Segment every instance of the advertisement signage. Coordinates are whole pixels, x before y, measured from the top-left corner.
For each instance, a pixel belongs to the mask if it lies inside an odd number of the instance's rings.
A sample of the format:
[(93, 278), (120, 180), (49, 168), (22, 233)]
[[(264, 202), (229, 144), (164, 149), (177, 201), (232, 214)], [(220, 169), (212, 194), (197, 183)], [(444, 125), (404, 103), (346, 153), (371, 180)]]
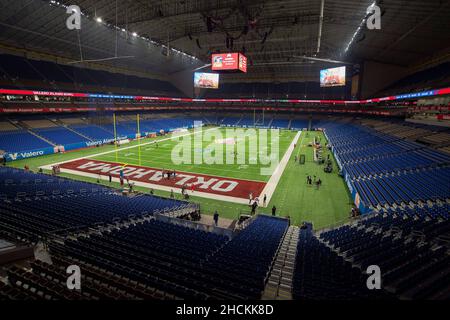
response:
[(226, 53), (224, 54), (213, 54), (212, 56), (211, 69), (214, 71), (240, 71), (246, 73), (247, 71), (247, 58), (243, 55), (239, 53)]
[(244, 72), (242, 73), (247, 73), (247, 60), (246, 56), (245, 56), (241, 54), (239, 54), (239, 66), (238, 66), (240, 71)]

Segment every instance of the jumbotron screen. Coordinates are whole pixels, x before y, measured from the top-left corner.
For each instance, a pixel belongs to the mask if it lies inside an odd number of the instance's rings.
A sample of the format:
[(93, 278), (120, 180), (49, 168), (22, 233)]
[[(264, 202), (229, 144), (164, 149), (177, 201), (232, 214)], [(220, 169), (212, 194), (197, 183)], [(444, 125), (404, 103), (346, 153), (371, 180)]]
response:
[(326, 87), (345, 86), (346, 82), (346, 67), (344, 66), (342, 67), (341, 67), (326, 69), (320, 71), (320, 86), (322, 87)]
[(226, 53), (224, 54), (213, 54), (212, 56), (211, 69), (214, 71), (240, 71), (246, 73), (247, 71), (247, 57), (240, 53)]
[(196, 72), (194, 75), (194, 87), (198, 88), (211, 89), (218, 89), (219, 87), (219, 74), (210, 73), (206, 73)]

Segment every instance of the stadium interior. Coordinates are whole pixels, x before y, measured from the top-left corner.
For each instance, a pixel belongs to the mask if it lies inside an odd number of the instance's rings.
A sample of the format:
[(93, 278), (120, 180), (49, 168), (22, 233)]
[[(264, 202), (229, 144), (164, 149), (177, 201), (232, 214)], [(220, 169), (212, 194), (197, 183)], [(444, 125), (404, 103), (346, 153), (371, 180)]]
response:
[[(0, 243), (0, 300), (291, 300), (450, 300), (450, 1), (363, 0), (236, 0), (130, 1), (4, 0), (0, 1)], [(174, 160), (182, 141), (187, 141), (189, 162)], [(75, 265), (73, 288), (68, 278)], [(195, 139), (210, 137), (198, 147)], [(219, 161), (207, 163), (207, 155)]]

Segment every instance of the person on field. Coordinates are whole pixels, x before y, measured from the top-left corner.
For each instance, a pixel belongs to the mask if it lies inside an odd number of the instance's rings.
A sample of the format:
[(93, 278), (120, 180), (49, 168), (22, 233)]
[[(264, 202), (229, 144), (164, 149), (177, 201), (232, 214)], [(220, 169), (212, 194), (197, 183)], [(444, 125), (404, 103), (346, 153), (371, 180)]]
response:
[(275, 205), (272, 207), (272, 216), (276, 216), (276, 211), (277, 209)]
[(267, 196), (268, 195), (264, 194), (263, 201), (263, 206), (265, 207), (266, 206)]
[(315, 182), (316, 184), (317, 189), (319, 189), (321, 185), (322, 181), (321, 182), (320, 178)]
[(127, 179), (129, 190), (130, 193), (134, 192), (133, 191), (133, 183), (129, 181), (131, 180)]
[(219, 215), (217, 211), (218, 210), (216, 210), (213, 217), (216, 228), (218, 225)]
[(258, 205), (257, 202), (258, 201), (254, 201), (252, 205), (251, 215), (252, 215), (256, 214), (256, 210)]

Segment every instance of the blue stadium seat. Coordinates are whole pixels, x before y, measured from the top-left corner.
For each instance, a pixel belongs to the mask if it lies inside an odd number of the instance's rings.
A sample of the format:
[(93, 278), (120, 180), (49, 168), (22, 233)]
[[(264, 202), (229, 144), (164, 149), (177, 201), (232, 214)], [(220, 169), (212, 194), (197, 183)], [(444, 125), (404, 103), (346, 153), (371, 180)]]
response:
[(53, 146), (41, 139), (24, 130), (14, 130), (16, 131), (0, 132), (0, 150), (4, 150), (11, 153), (15, 152), (28, 151), (50, 147)]

